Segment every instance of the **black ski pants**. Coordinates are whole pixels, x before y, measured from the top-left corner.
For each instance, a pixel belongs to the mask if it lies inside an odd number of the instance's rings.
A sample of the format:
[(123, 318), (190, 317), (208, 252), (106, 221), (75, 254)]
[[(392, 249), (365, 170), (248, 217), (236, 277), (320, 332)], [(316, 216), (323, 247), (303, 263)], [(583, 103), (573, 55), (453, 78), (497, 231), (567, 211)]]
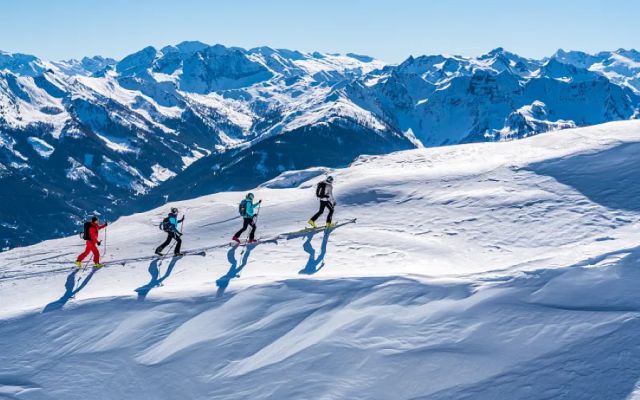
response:
[(250, 226), (252, 227), (252, 228), (249, 235), (249, 240), (254, 240), (255, 233), (256, 229), (256, 225), (253, 217), (249, 217), (251, 218), (244, 218), (243, 222), (243, 226), (234, 236), (235, 238), (239, 238), (242, 233)]
[(326, 207), (329, 211), (327, 217), (327, 224), (331, 223), (332, 221), (332, 217), (334, 212), (334, 208), (333, 204), (329, 201), (321, 200), (320, 202), (320, 206), (319, 211), (310, 219), (315, 222), (324, 212)]
[(167, 238), (164, 243), (161, 244), (156, 250), (156, 252), (161, 252), (163, 251), (165, 247), (169, 245), (172, 239), (176, 239), (176, 245), (174, 250), (174, 254), (176, 254), (180, 253), (182, 241), (180, 237), (181, 235), (175, 232), (171, 231), (172, 232), (168, 232), (168, 234)]

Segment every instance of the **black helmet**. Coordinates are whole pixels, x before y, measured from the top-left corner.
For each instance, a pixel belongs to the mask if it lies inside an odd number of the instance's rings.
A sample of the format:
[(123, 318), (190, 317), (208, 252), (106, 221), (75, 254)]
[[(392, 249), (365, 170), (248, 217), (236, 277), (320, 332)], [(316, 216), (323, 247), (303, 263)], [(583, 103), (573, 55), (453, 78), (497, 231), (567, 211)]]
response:
[(171, 209), (171, 213), (178, 213), (178, 209), (176, 207), (172, 207)]
[(326, 182), (331, 183), (335, 180), (334, 179), (332, 176), (328, 176), (326, 179)]
[(253, 200), (254, 196), (254, 194), (252, 193), (248, 193), (246, 197), (247, 198)]

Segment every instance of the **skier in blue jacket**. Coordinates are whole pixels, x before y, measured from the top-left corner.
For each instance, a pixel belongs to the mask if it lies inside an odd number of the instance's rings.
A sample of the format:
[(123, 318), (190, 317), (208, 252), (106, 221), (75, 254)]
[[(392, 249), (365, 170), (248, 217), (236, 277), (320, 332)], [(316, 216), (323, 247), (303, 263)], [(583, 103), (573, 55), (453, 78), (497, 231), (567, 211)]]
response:
[(257, 212), (256, 208), (261, 204), (261, 200), (256, 203), (253, 202), (254, 198), (253, 193), (249, 193), (244, 200), (242, 200), (239, 206), (239, 210), (240, 214), (243, 218), (243, 227), (233, 236), (232, 240), (240, 244), (240, 235), (250, 226), (252, 228), (249, 235), (249, 239), (248, 243), (256, 243), (255, 234), (256, 228), (255, 217), (257, 216)]
[(168, 235), (166, 240), (156, 249), (155, 254), (162, 256), (162, 252), (166, 246), (168, 246), (172, 239), (176, 239), (176, 245), (174, 251), (174, 256), (179, 256), (183, 255), (180, 250), (182, 242), (181, 238), (182, 234), (178, 228), (178, 224), (184, 221), (184, 217), (178, 221), (178, 209), (174, 207), (168, 215), (162, 222), (161, 227)]

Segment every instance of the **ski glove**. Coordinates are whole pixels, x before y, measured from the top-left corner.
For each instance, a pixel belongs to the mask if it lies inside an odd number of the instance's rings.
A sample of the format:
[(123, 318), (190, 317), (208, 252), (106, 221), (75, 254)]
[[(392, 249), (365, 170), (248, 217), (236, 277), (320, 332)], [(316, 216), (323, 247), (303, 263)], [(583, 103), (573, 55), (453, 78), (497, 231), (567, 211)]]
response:
[(176, 222), (181, 223), (184, 221), (184, 215), (183, 218)]
[(98, 241), (97, 244), (99, 247), (101, 245), (101, 241)]

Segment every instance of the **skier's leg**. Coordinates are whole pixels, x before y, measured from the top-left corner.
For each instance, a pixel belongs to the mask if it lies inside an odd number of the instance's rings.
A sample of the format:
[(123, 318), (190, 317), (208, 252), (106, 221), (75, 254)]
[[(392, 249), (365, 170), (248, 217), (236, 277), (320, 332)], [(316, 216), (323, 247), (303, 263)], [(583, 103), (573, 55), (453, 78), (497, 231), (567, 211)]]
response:
[(172, 239), (172, 234), (173, 233), (169, 232), (167, 238), (161, 245), (157, 247), (156, 252), (157, 253), (161, 253), (164, 249), (167, 245), (168, 246)]
[(326, 202), (326, 207), (328, 208), (329, 212), (327, 216), (327, 224), (329, 224), (332, 222), (332, 218), (334, 211), (334, 207), (332, 203), (330, 202)]
[(94, 264), (100, 264), (100, 254), (98, 249), (95, 243), (92, 242), (91, 245), (91, 251), (93, 254), (93, 260)]
[(324, 201), (320, 201), (320, 206), (319, 210), (311, 219), (311, 221), (315, 221), (314, 222), (321, 216), (324, 211), (325, 207), (325, 203)]
[(254, 221), (252, 219), (249, 224), (251, 227), (252, 228), (250, 232), (249, 239), (251, 241), (253, 241), (255, 237), (255, 232), (257, 228), (257, 227)]
[(249, 225), (250, 222), (252, 222), (252, 219), (248, 218), (244, 218), (243, 221), (243, 225), (241, 229), (234, 235), (234, 238), (239, 238), (242, 233), (246, 230)]
[(81, 262), (82, 262), (87, 255), (91, 252), (91, 248), (92, 242), (90, 241), (86, 241), (86, 246), (84, 251), (77, 257), (76, 261)]
[(179, 234), (173, 233), (173, 237), (176, 241), (176, 245), (174, 250), (174, 254), (179, 254), (180, 252), (182, 241)]

